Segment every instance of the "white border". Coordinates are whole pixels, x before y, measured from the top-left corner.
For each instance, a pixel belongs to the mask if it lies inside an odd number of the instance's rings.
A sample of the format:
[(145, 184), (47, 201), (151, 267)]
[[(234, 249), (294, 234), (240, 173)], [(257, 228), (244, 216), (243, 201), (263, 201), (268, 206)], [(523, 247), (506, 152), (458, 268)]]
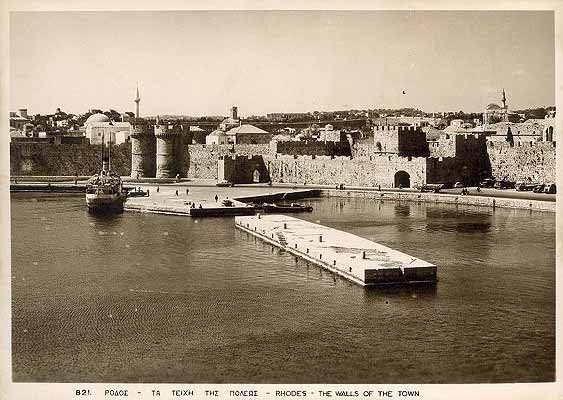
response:
[[(562, 81), (563, 43), (562, 38), (563, 2), (558, 1), (508, 0), (486, 1), (455, 1), (433, 0), (427, 1), (389, 0), (371, 1), (367, 0), (345, 1), (336, 0), (286, 1), (259, 1), (255, 0), (207, 1), (160, 0), (156, 2), (145, 0), (101, 0), (95, 1), (77, 0), (73, 1), (57, 0), (2, 0), (0, 4), (0, 126), (1, 130), (0, 141), (0, 216), (2, 245), (0, 249), (0, 273), (1, 303), (0, 314), (2, 321), (0, 339), (0, 399), (71, 399), (84, 398), (91, 399), (104, 398), (103, 390), (113, 388), (128, 388), (131, 395), (126, 398), (145, 399), (151, 398), (172, 399), (170, 391), (174, 389), (194, 390), (197, 395), (186, 398), (210, 398), (198, 395), (206, 390), (218, 390), (225, 394), (218, 398), (237, 398), (228, 396), (228, 389), (256, 389), (260, 391), (303, 389), (317, 394), (304, 397), (310, 399), (325, 398), (318, 395), (318, 390), (333, 390), (337, 388), (353, 390), (419, 390), (421, 399), (479, 399), (484, 398), (537, 399), (555, 399), (563, 396), (560, 383), (562, 370), (560, 332), (560, 289), (563, 285), (560, 269), (562, 244), (561, 235), (563, 224), (561, 216), (561, 189), (557, 195), (556, 234), (556, 279), (557, 287), (556, 302), (556, 349), (557, 353), (556, 370), (557, 381), (553, 383), (508, 384), (426, 385), (364, 385), (274, 385), (252, 384), (237, 385), (181, 384), (68, 384), (46, 383), (11, 383), (10, 341), (11, 327), (10, 286), (10, 266), (9, 148), (9, 11), (87, 11), (116, 10), (233, 10), (237, 9), (256, 10), (469, 10), (555, 10), (555, 74), (558, 138), (561, 145), (562, 117)], [(74, 390), (83, 388), (93, 391), (94, 396), (74, 396)], [(558, 173), (562, 162), (562, 152), (558, 151), (557, 157)], [(163, 393), (160, 397), (153, 397), (151, 391), (157, 388)], [(563, 187), (560, 172), (557, 181), (559, 188)], [(144, 395), (138, 396), (136, 391), (141, 391)], [(258, 398), (277, 398), (270, 396)]]

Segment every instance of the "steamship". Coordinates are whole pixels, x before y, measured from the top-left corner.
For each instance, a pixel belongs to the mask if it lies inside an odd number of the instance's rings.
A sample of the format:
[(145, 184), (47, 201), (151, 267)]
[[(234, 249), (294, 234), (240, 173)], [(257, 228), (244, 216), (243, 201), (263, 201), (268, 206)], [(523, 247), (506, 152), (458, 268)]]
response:
[(127, 195), (123, 188), (120, 176), (111, 171), (111, 136), (107, 154), (105, 150), (104, 137), (102, 135), (102, 170), (97, 174), (93, 176), (87, 181), (86, 188), (86, 203), (90, 212), (123, 212), (123, 205), (126, 200)]

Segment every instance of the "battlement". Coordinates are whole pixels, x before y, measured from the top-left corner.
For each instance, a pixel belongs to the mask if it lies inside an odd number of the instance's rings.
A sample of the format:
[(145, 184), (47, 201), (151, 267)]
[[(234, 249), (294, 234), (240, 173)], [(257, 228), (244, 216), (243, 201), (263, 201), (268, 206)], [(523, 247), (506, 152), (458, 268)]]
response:
[(270, 151), (273, 153), (288, 155), (295, 155), (338, 156), (349, 156), (351, 153), (350, 144), (346, 141), (340, 142), (309, 140), (303, 141), (274, 141), (270, 142)]
[(402, 125), (377, 125), (373, 126), (373, 131), (414, 131), (422, 131), (421, 127), (420, 126), (408, 125), (410, 126)]
[(245, 160), (258, 162), (264, 158), (260, 155), (241, 155), (233, 154), (231, 155), (220, 155), (217, 160), (235, 160), (233, 161), (241, 160)]
[(154, 132), (155, 136), (160, 137), (169, 137), (176, 136), (182, 133), (182, 131), (181, 126), (177, 125), (169, 124), (158, 124), (154, 126)]
[(150, 129), (148, 125), (144, 124), (142, 125), (132, 125), (130, 129), (130, 134), (132, 137), (147, 136), (154, 136), (154, 131)]
[(532, 141), (521, 141), (515, 140), (514, 142), (504, 141), (487, 141), (487, 150), (502, 149), (506, 149), (520, 147), (525, 148), (536, 149), (552, 149), (556, 148), (556, 142)]

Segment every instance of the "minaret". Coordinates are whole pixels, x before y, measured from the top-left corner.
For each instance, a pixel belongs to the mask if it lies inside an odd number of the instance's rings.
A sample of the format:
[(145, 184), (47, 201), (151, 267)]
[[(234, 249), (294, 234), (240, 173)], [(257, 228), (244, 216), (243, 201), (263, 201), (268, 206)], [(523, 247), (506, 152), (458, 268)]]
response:
[(136, 104), (136, 118), (139, 118), (139, 106), (140, 100), (139, 89), (138, 84), (136, 90), (136, 95), (134, 101)]
[(508, 116), (508, 109), (506, 103), (506, 97), (504, 88), (503, 87), (503, 91), (502, 104), (503, 104), (502, 111), (502, 119), (504, 122), (508, 122), (509, 121)]

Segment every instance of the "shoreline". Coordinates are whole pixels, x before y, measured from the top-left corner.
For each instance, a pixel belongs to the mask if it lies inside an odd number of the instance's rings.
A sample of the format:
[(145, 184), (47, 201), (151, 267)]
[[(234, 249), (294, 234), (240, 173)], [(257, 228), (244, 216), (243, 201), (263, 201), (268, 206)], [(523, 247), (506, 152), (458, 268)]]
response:
[(497, 197), (433, 193), (407, 192), (384, 191), (378, 192), (369, 191), (358, 189), (346, 189), (344, 190), (321, 190), (321, 197), (347, 197), (345, 198), (358, 197), (385, 200), (433, 203), (453, 204), (497, 208), (525, 209), (531, 211), (556, 212), (556, 201), (546, 201), (531, 199), (523, 199), (504, 197)]
[[(503, 196), (492, 196), (485, 194), (476, 195), (470, 194), (420, 192), (413, 189), (405, 189), (383, 188), (379, 190), (374, 188), (352, 187), (341, 189), (336, 189), (327, 185), (275, 183), (271, 186), (264, 184), (240, 184), (226, 190), (232, 194), (231, 198), (243, 203), (252, 202), (270, 202), (281, 200), (279, 195), (272, 196), (271, 189), (277, 189), (280, 195), (284, 189), (288, 189), (286, 193), (297, 192), (286, 198), (297, 199), (320, 197), (343, 197), (347, 198), (356, 197), (371, 199), (416, 202), (453, 204), (488, 207), (493, 209), (497, 207), (547, 212), (556, 212), (556, 204), (555, 197), (545, 200), (526, 198), (510, 197), (511, 192), (504, 191), (500, 192)], [(76, 177), (68, 176), (20, 176), (11, 178), (10, 192), (41, 193), (81, 193), (85, 187), (83, 179), (88, 177), (78, 177), (78, 181), (75, 185)], [(165, 188), (184, 187), (216, 188), (214, 180), (201, 179), (197, 180), (184, 178), (177, 181), (171, 178), (165, 179), (147, 178), (139, 180), (126, 177), (124, 184), (146, 187), (159, 186)], [(253, 195), (237, 194), (237, 189), (245, 188), (264, 189), (264, 193), (260, 193)]]

